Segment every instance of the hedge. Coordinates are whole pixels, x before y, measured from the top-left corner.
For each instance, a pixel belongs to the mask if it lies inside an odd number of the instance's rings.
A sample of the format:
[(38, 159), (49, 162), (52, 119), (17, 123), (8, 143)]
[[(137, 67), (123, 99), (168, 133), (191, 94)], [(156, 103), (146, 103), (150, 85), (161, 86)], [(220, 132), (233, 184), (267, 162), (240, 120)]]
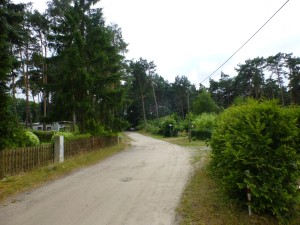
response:
[(252, 194), (252, 200), (251, 204), (255, 213), (265, 213), (274, 215), (279, 221), (284, 222), (293, 211), (295, 207), (299, 202), (299, 195), (298, 184), (300, 171), (299, 132), (300, 111), (299, 108), (282, 108), (274, 101), (257, 101), (250, 99), (245, 104), (231, 107), (223, 112), (218, 119), (211, 139), (212, 155), (211, 167), (214, 174), (230, 197), (238, 200), (242, 203), (247, 203), (246, 190), (247, 185), (250, 189)]

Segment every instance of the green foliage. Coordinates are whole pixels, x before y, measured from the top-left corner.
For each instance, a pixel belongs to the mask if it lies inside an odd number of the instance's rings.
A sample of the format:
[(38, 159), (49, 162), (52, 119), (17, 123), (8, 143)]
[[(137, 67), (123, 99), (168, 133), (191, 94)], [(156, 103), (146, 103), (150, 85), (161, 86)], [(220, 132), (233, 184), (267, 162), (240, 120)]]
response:
[(84, 133), (86, 134), (78, 134), (71, 136), (70, 136), (65, 140), (69, 141), (72, 140), (85, 139), (90, 138), (92, 135), (88, 133)]
[(77, 134), (73, 132), (65, 131), (56, 131), (52, 132), (44, 132), (49, 134), (44, 134), (46, 135), (45, 136), (47, 135), (48, 138), (48, 135), (52, 133), (52, 138), (51, 136), (50, 142), (54, 142), (54, 138), (57, 136), (63, 136), (65, 141), (75, 140), (89, 138), (92, 136), (90, 133), (82, 134)]
[(178, 123), (179, 119), (177, 115), (173, 114), (174, 115), (167, 116), (160, 119), (159, 128), (159, 134), (163, 135), (164, 137), (168, 137), (173, 136), (173, 137), (178, 135), (179, 128), (179, 124)]
[(181, 119), (177, 114), (173, 114), (168, 116), (163, 117), (158, 120), (147, 121), (146, 123), (142, 123), (137, 126), (138, 130), (142, 130), (153, 134), (159, 134), (164, 136), (165, 137), (177, 137), (179, 133), (183, 131), (187, 131), (188, 127), (188, 120), (186, 119)]
[(221, 110), (219, 108), (212, 98), (210, 94), (206, 90), (202, 90), (193, 103), (193, 113), (198, 114), (198, 115), (204, 113), (217, 113)]
[[(54, 55), (51, 60), (48, 85), (51, 89), (52, 110), (49, 115), (53, 121), (69, 120), (76, 117), (81, 132), (84, 133), (90, 130), (95, 135), (100, 135), (107, 130), (116, 132), (121, 130), (128, 125), (125, 121), (120, 118), (122, 114), (118, 114), (124, 107), (125, 93), (121, 81), (125, 71), (125, 66), (124, 53), (127, 45), (122, 38), (121, 29), (116, 25), (106, 26), (101, 8), (96, 8), (90, 9), (91, 5), (85, 1), (81, 1), (80, 4), (73, 4), (69, 1), (60, 2), (58, 1), (52, 1), (49, 5), (49, 15), (51, 34), (49, 37)], [(90, 117), (94, 122), (88, 124)]]
[(32, 131), (39, 139), (42, 142), (51, 142), (52, 137), (56, 131), (38, 131), (34, 130), (36, 131)]
[(87, 129), (87, 133), (88, 132), (93, 136), (104, 136), (109, 134), (109, 132), (105, 131), (105, 129), (103, 125), (99, 122), (95, 121), (96, 120), (92, 119), (88, 121), (86, 129)]
[[(21, 98), (12, 99), (14, 98), (10, 97), (10, 98), (9, 105), (8, 105), (10, 113), (14, 113), (16, 118), (18, 122), (21, 122), (26, 121), (26, 100)], [(29, 100), (29, 104), (31, 111), (32, 122), (34, 123), (36, 122), (40, 122), (39, 120), (41, 117), (41, 112), (40, 105), (37, 103), (30, 101)]]
[(14, 131), (14, 124), (11, 122), (13, 118), (8, 110), (9, 99), (8, 89), (7, 84), (9, 71), (11, 70), (12, 66), (12, 61), (13, 57), (10, 51), (10, 43), (14, 41), (11, 40), (14, 28), (13, 23), (19, 21), (16, 14), (19, 9), (23, 8), (18, 5), (11, 4), (7, 1), (1, 1), (0, 6), (0, 150), (1, 150), (10, 146), (10, 140)]
[(35, 134), (28, 130), (27, 129), (24, 133), (25, 139), (25, 146), (27, 147), (31, 147), (36, 146), (40, 144), (40, 140), (39, 139)]
[(28, 130), (22, 129), (15, 129), (14, 134), (8, 140), (7, 138), (7, 143), (6, 148), (8, 149), (12, 148), (25, 147), (31, 147), (36, 146), (40, 144), (40, 141), (38, 137), (32, 132)]
[(74, 134), (70, 132), (66, 131), (56, 131), (53, 135), (51, 139), (52, 143), (53, 142), (55, 137), (58, 136), (63, 136), (65, 140), (70, 140), (74, 138)]
[(152, 121), (148, 121), (145, 123), (141, 123), (138, 127), (137, 126), (138, 130), (143, 130), (149, 133), (156, 134), (160, 133), (159, 132), (159, 122), (158, 120), (154, 120)]
[(204, 113), (199, 116), (198, 116), (192, 121), (193, 127), (192, 132), (192, 136), (197, 138), (198, 139), (203, 140), (211, 138), (212, 132), (215, 125), (215, 123), (217, 116), (216, 114), (210, 114)]
[(246, 194), (245, 190), (247, 186), (251, 189), (252, 195), (252, 200), (251, 204), (253, 209), (256, 213), (269, 213), (274, 215), (282, 222), (289, 216), (299, 199), (299, 192), (297, 189), (297, 183), (299, 179), (300, 158), (299, 145), (299, 122), (297, 125), (296, 114), (299, 120), (299, 109), (291, 108), (280, 108), (275, 101), (264, 101), (260, 102), (253, 100), (248, 100), (246, 104), (232, 107), (223, 112), (217, 122), (211, 141), (211, 145), (213, 152), (211, 165), (214, 173), (230, 196), (236, 198), (245, 203), (247, 202)]

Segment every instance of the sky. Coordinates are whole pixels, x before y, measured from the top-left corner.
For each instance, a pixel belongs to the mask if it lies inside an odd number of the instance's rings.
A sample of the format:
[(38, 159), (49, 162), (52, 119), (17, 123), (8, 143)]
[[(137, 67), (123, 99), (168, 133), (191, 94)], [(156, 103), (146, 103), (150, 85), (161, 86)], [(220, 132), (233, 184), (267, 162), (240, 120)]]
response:
[[(287, 0), (183, 0), (101, 0), (96, 7), (102, 7), (107, 24), (113, 23), (118, 24), (122, 31), (124, 41), (129, 44), (126, 58), (137, 60), (141, 57), (149, 62), (153, 60), (157, 68), (157, 73), (171, 83), (174, 82), (176, 76), (187, 76), (190, 81), (197, 86), (201, 83), (209, 87), (209, 79), (206, 79), (256, 32)], [(300, 15), (300, 0), (290, 0), (268, 24), (223, 67), (210, 77), (217, 81), (220, 77), (221, 71), (231, 76), (237, 76), (235, 68), (249, 59), (274, 55), (280, 52), (293, 54), (300, 57), (300, 31), (299, 27)], [(34, 3), (33, 7), (43, 12), (47, 1), (41, 0), (30, 0)], [(29, 2), (26, 0), (11, 0), (15, 3), (22, 2)]]

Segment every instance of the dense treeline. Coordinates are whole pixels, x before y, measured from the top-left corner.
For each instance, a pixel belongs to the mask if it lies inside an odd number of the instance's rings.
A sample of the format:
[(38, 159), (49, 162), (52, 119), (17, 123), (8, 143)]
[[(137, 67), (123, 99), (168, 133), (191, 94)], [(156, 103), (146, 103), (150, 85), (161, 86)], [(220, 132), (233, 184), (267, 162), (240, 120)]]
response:
[(300, 58), (296, 57), (291, 54), (279, 53), (274, 56), (270, 56), (266, 58), (260, 57), (246, 60), (244, 64), (239, 64), (236, 69), (238, 75), (234, 77), (221, 73), (221, 77), (219, 81), (211, 80), (209, 90), (213, 98), (219, 106), (226, 108), (232, 104), (237, 97), (251, 97), (257, 99), (263, 98), (266, 99), (279, 99), (282, 105), (296, 104), (300, 104)]
[(195, 86), (190, 82), (186, 76), (177, 76), (174, 83), (170, 83), (156, 73), (156, 67), (154, 62), (149, 62), (146, 60), (141, 58), (136, 61), (131, 61), (129, 65), (130, 69), (130, 78), (127, 83), (130, 102), (125, 113), (127, 119), (134, 128), (141, 122), (145, 122), (148, 120), (157, 119), (175, 113), (181, 118), (185, 118), (188, 113), (188, 97), (191, 103), (194, 100), (198, 92)]
[[(91, 7), (99, 0), (52, 0), (48, 2), (48, 7), (44, 13), (33, 10), (31, 4), (15, 4), (7, 0), (0, 0), (0, 46), (1, 50), (0, 59), (0, 98), (0, 126), (1, 148), (9, 143), (9, 137), (12, 137), (21, 123), (25, 123), (25, 127), (30, 128), (33, 122), (43, 122), (45, 130), (46, 124), (57, 121), (71, 121), (79, 127), (81, 133), (87, 133), (116, 132), (129, 127), (135, 127), (144, 122), (175, 114), (177, 118), (186, 119), (191, 111), (195, 116), (204, 113), (218, 113), (229, 106), (239, 97), (247, 97), (271, 99), (278, 99), (282, 105), (296, 104), (300, 102), (299, 71), (300, 59), (290, 54), (279, 53), (274, 56), (246, 60), (244, 64), (238, 65), (236, 69), (238, 75), (234, 77), (222, 73), (219, 81), (210, 80), (210, 87), (206, 88), (200, 84), (199, 88), (190, 82), (186, 76), (177, 76), (174, 82), (170, 83), (157, 73), (155, 63), (142, 58), (135, 60), (126, 60), (127, 44), (123, 39), (121, 29), (115, 24), (107, 25), (101, 8)], [(22, 90), (26, 100), (16, 99), (16, 93)]]
[[(47, 10), (43, 14), (33, 9), (30, 4), (14, 4), (10, 1), (1, 0), (0, 5), (1, 30), (0, 39), (1, 52), (0, 57), (1, 69), (0, 74), (1, 96), (1, 140), (6, 136), (6, 143), (2, 142), (0, 148), (9, 145), (9, 139), (14, 136), (14, 127), (18, 127), (20, 121), (25, 123), (26, 127), (32, 127), (33, 112), (37, 109), (32, 107), (30, 100), (41, 102), (38, 119), (46, 124), (53, 121), (70, 120), (79, 125), (80, 131), (85, 132), (89, 129), (107, 130), (114, 132), (119, 130), (126, 125), (126, 121), (121, 119), (120, 112), (125, 104), (125, 89), (120, 82), (125, 73), (126, 67), (124, 55), (127, 45), (122, 38), (121, 29), (116, 25), (106, 25), (103, 16), (101, 9), (92, 9), (92, 5), (99, 1), (80, 0), (49, 1)], [(21, 89), (25, 96), (25, 118), (18, 110), (18, 101), (15, 93)]]
[[(144, 121), (177, 112), (183, 119), (189, 111), (187, 97), (197, 95), (196, 89), (185, 76), (177, 77), (175, 82), (171, 84), (156, 73), (155, 64), (143, 59), (127, 61), (124, 56), (127, 51), (127, 45), (123, 39), (121, 29), (115, 24), (106, 25), (101, 8), (93, 8), (91, 6), (100, 1), (82, 0), (66, 0), (62, 1), (54, 0), (48, 2), (48, 7), (44, 13), (33, 10), (31, 4), (15, 4), (8, 0), (1, 0), (0, 5), (1, 14), (0, 57), (1, 69), (0, 73), (1, 97), (0, 111), (1, 115), (1, 149), (16, 141), (13, 138), (20, 124), (24, 123), (26, 128), (32, 127), (32, 122), (43, 122), (45, 131), (47, 123), (58, 121), (73, 121), (74, 126), (78, 126), (82, 133), (116, 132), (130, 126), (136, 127), (140, 121)], [(17, 94), (21, 89), (25, 100), (17, 99)]]

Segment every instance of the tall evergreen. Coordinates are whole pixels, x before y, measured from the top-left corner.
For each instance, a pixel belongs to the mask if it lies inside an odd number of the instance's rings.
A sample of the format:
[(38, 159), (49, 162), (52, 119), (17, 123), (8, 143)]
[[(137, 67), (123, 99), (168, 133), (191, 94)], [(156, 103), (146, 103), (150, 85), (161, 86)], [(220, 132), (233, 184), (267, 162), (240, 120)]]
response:
[(101, 9), (91, 9), (91, 4), (97, 1), (72, 1), (59, 1), (53, 0), (49, 5), (49, 17), (51, 22), (50, 45), (55, 53), (54, 57), (51, 60), (51, 77), (49, 77), (49, 86), (51, 90), (52, 104), (52, 120), (70, 120), (72, 117), (74, 125), (79, 124), (81, 131), (84, 132), (89, 128), (89, 124), (95, 122), (109, 130), (114, 130), (120, 122), (118, 112), (123, 103), (124, 95), (120, 81), (124, 73), (124, 54), (127, 44), (123, 41), (121, 31), (116, 25), (106, 26)]
[(0, 0), (0, 100), (1, 98), (0, 105), (0, 150), (8, 146), (10, 139), (13, 135), (15, 124), (13, 124), (13, 118), (10, 113), (8, 109), (9, 99), (9, 90), (7, 84), (9, 78), (9, 74), (13, 67), (13, 56), (10, 51), (13, 38), (17, 35), (14, 29), (13, 24), (22, 20), (22, 13), (24, 9), (24, 5), (22, 4), (16, 5), (7, 0)]

